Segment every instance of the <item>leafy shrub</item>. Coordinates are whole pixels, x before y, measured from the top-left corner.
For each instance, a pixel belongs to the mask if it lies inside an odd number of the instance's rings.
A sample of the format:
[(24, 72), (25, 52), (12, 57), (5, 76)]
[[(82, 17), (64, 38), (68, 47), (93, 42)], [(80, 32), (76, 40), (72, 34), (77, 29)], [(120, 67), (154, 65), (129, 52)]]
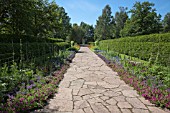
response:
[(54, 45), (58, 46), (59, 49), (64, 50), (69, 47), (70, 47), (70, 44), (66, 42), (55, 42)]
[(76, 47), (75, 47), (71, 47), (66, 50), (71, 51), (79, 52), (78, 51)]

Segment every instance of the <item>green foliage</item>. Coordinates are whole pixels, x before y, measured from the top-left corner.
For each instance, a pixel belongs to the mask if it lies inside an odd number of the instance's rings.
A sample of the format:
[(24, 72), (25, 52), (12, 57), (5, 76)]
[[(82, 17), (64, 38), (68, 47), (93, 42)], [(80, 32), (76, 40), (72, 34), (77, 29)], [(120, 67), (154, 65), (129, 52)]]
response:
[(95, 40), (99, 40), (110, 39), (112, 36), (111, 30), (109, 29), (111, 29), (112, 19), (111, 12), (112, 14), (111, 9), (112, 8), (108, 5), (106, 5), (102, 12), (102, 15), (98, 17), (98, 19), (96, 23), (94, 34)]
[(84, 36), (83, 34), (83, 39), (85, 43), (89, 42), (90, 41), (94, 41), (93, 36), (94, 38), (94, 29), (92, 25), (89, 25), (83, 22), (81, 22), (80, 27), (82, 29)]
[[(150, 61), (152, 65), (154, 63), (163, 65), (164, 66), (169, 66), (169, 62), (170, 44), (170, 34), (168, 33), (166, 34), (158, 34), (139, 36), (133, 37), (119, 38), (121, 39), (108, 40), (100, 41), (100, 42), (99, 46), (104, 50), (110, 49), (109, 50), (124, 54), (134, 57), (137, 57), (143, 60)], [(160, 56), (161, 54), (161, 58)]]
[(78, 49), (77, 48), (73, 46), (73, 47), (68, 48), (67, 50), (69, 51), (73, 51), (78, 52)]
[(64, 40), (63, 39), (55, 38), (48, 38), (47, 37), (46, 42), (50, 43), (59, 42), (64, 42)]
[(142, 35), (146, 34), (159, 33), (159, 32), (161, 29), (161, 25), (160, 20), (161, 16), (156, 14), (156, 9), (153, 8), (154, 4), (149, 2), (145, 2), (139, 3), (141, 2), (136, 2), (133, 7), (130, 11), (131, 15), (132, 13), (130, 20), (127, 21), (124, 28), (121, 32), (121, 35), (122, 37), (127, 36)]
[(13, 1), (15, 0), (7, 1), (1, 0), (0, 3), (0, 13), (1, 11), (0, 20), (0, 34), (14, 34), (18, 36), (16, 37), (21, 37), (21, 35), (29, 35), (44, 39), (47, 37), (51, 37), (54, 38), (58, 37), (64, 39), (66, 39), (70, 31), (71, 27), (70, 23), (70, 19), (65, 11), (64, 7), (60, 7), (54, 2), (49, 3), (48, 1), (44, 0), (37, 0), (39, 1), (31, 0), (21, 0)]
[(70, 32), (69, 39), (70, 41), (74, 41), (79, 44), (81, 44), (84, 36), (84, 33), (80, 26), (76, 25), (78, 24), (73, 24), (71, 34)]
[(56, 45), (60, 48), (58, 49), (64, 50), (69, 47), (70, 47), (70, 44), (66, 42), (57, 42), (53, 44)]
[(99, 46), (99, 40), (97, 40), (94, 42), (95, 46)]
[(93, 41), (94, 39), (93, 40), (94, 34), (94, 29), (92, 25), (89, 25), (83, 22), (81, 22), (80, 26), (76, 24), (73, 24), (71, 33), (70, 34), (68, 38), (69, 38), (69, 41), (73, 41), (79, 44), (86, 43), (90, 42), (88, 41)]
[(74, 41), (71, 41), (71, 47), (75, 46), (74, 45)]
[(170, 32), (170, 12), (166, 14), (163, 20), (163, 24), (164, 28), (163, 27), (164, 32)]
[(116, 39), (118, 37), (120, 37), (120, 32), (124, 27), (125, 23), (128, 18), (127, 11), (126, 13), (127, 8), (121, 7), (119, 7), (120, 11), (121, 12), (116, 12), (115, 17), (115, 28), (114, 26), (115, 33), (114, 31), (115, 34)]

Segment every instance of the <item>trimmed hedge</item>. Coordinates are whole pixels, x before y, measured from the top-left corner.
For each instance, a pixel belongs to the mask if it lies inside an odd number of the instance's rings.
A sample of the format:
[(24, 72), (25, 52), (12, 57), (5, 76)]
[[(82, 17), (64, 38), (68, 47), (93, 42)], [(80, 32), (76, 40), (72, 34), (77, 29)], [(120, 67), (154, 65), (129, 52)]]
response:
[[(155, 61), (157, 56), (158, 60), (158, 63), (164, 66), (169, 66), (170, 64), (169, 65), (170, 45), (170, 33), (165, 33), (167, 34), (157, 34), (147, 35), (132, 37), (122, 38), (118, 39), (106, 40), (100, 41), (99, 47), (103, 50), (109, 50), (114, 51), (119, 53), (128, 55), (130, 56), (139, 58), (143, 60), (149, 61), (150, 57), (152, 57), (152, 60)], [(158, 44), (158, 40), (160, 41)]]
[(20, 43), (20, 39), (22, 39), (22, 42), (27, 42), (31, 43), (36, 42), (45, 42), (49, 43), (60, 42), (64, 42), (64, 40), (63, 39), (55, 38), (39, 38), (29, 35), (22, 35), (18, 36), (14, 34), (0, 34), (0, 43), (12, 43), (13, 40), (13, 43)]
[[(13, 57), (13, 52), (15, 53), (14, 58), (15, 59), (19, 59), (21, 58), (21, 54), (19, 53), (23, 52), (22, 53), (24, 59), (23, 60), (39, 57), (44, 55), (49, 54), (53, 55), (54, 51), (58, 52), (60, 50), (64, 50), (69, 47), (70, 44), (69, 44), (65, 42), (59, 42), (52, 44), (54, 43), (40, 43), (34, 42), (36, 43), (22, 43), (22, 45), (21, 47), (20, 43), (0, 43), (0, 59), (2, 64), (2, 62), (11, 61)], [(22, 49), (20, 48), (22, 47)], [(21, 49), (22, 51), (20, 51)]]
[(124, 37), (119, 39), (115, 39), (115, 41), (118, 41), (121, 42), (119, 41), (124, 42), (156, 42), (154, 43), (163, 42), (170, 42), (170, 33), (165, 33), (163, 34), (154, 34), (146, 35), (131, 37)]

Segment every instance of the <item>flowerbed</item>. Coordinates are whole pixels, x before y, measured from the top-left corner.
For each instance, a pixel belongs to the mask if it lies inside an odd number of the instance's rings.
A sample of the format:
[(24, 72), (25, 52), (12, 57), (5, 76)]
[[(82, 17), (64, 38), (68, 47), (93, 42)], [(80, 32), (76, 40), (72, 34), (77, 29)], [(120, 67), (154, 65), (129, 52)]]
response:
[(11, 95), (7, 95), (9, 96), (6, 103), (1, 103), (0, 108), (0, 112), (5, 113), (11, 113), (24, 112), (28, 112), (33, 110), (37, 108), (43, 107), (46, 103), (48, 98), (52, 96), (53, 96), (53, 94), (57, 92), (57, 87), (59, 83), (63, 77), (63, 76), (65, 72), (69, 66), (67, 65), (63, 65), (60, 70), (57, 71), (52, 74), (54, 75), (49, 77), (43, 78), (42, 78), (39, 76), (36, 77), (38, 78), (34, 81), (30, 81), (30, 84), (26, 86), (23, 83), (20, 89), (15, 96)]
[(140, 79), (129, 72), (125, 70), (125, 67), (124, 69), (123, 65), (117, 63), (109, 60), (107, 59), (102, 55), (97, 53), (97, 54), (101, 59), (105, 61), (108, 66), (111, 67), (114, 71), (118, 72), (118, 75), (128, 84), (133, 87), (134, 87), (134, 89), (138, 91), (139, 94), (143, 96), (143, 97), (151, 102), (151, 103), (156, 104), (156, 105), (164, 108), (165, 107), (169, 109), (170, 109), (170, 92), (169, 92), (166, 90), (157, 88), (153, 86), (149, 86), (147, 81), (145, 80)]

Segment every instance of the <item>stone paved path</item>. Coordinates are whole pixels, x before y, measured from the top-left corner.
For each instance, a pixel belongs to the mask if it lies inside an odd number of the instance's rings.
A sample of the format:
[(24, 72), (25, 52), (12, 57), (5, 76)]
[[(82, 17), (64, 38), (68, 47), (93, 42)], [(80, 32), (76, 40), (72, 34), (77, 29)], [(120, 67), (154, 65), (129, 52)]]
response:
[(113, 71), (98, 57), (86, 47), (81, 47), (80, 51), (73, 60), (73, 63), (70, 64), (70, 67), (64, 76), (65, 76), (62, 82), (60, 83), (59, 88), (58, 94), (56, 94), (54, 98), (50, 100), (48, 107), (48, 109), (50, 109), (54, 111), (54, 113), (166, 113), (166, 112), (156, 107), (142, 97), (138, 95), (136, 91), (131, 87), (125, 84), (125, 82), (121, 80), (119, 76), (117, 76), (117, 73)]

